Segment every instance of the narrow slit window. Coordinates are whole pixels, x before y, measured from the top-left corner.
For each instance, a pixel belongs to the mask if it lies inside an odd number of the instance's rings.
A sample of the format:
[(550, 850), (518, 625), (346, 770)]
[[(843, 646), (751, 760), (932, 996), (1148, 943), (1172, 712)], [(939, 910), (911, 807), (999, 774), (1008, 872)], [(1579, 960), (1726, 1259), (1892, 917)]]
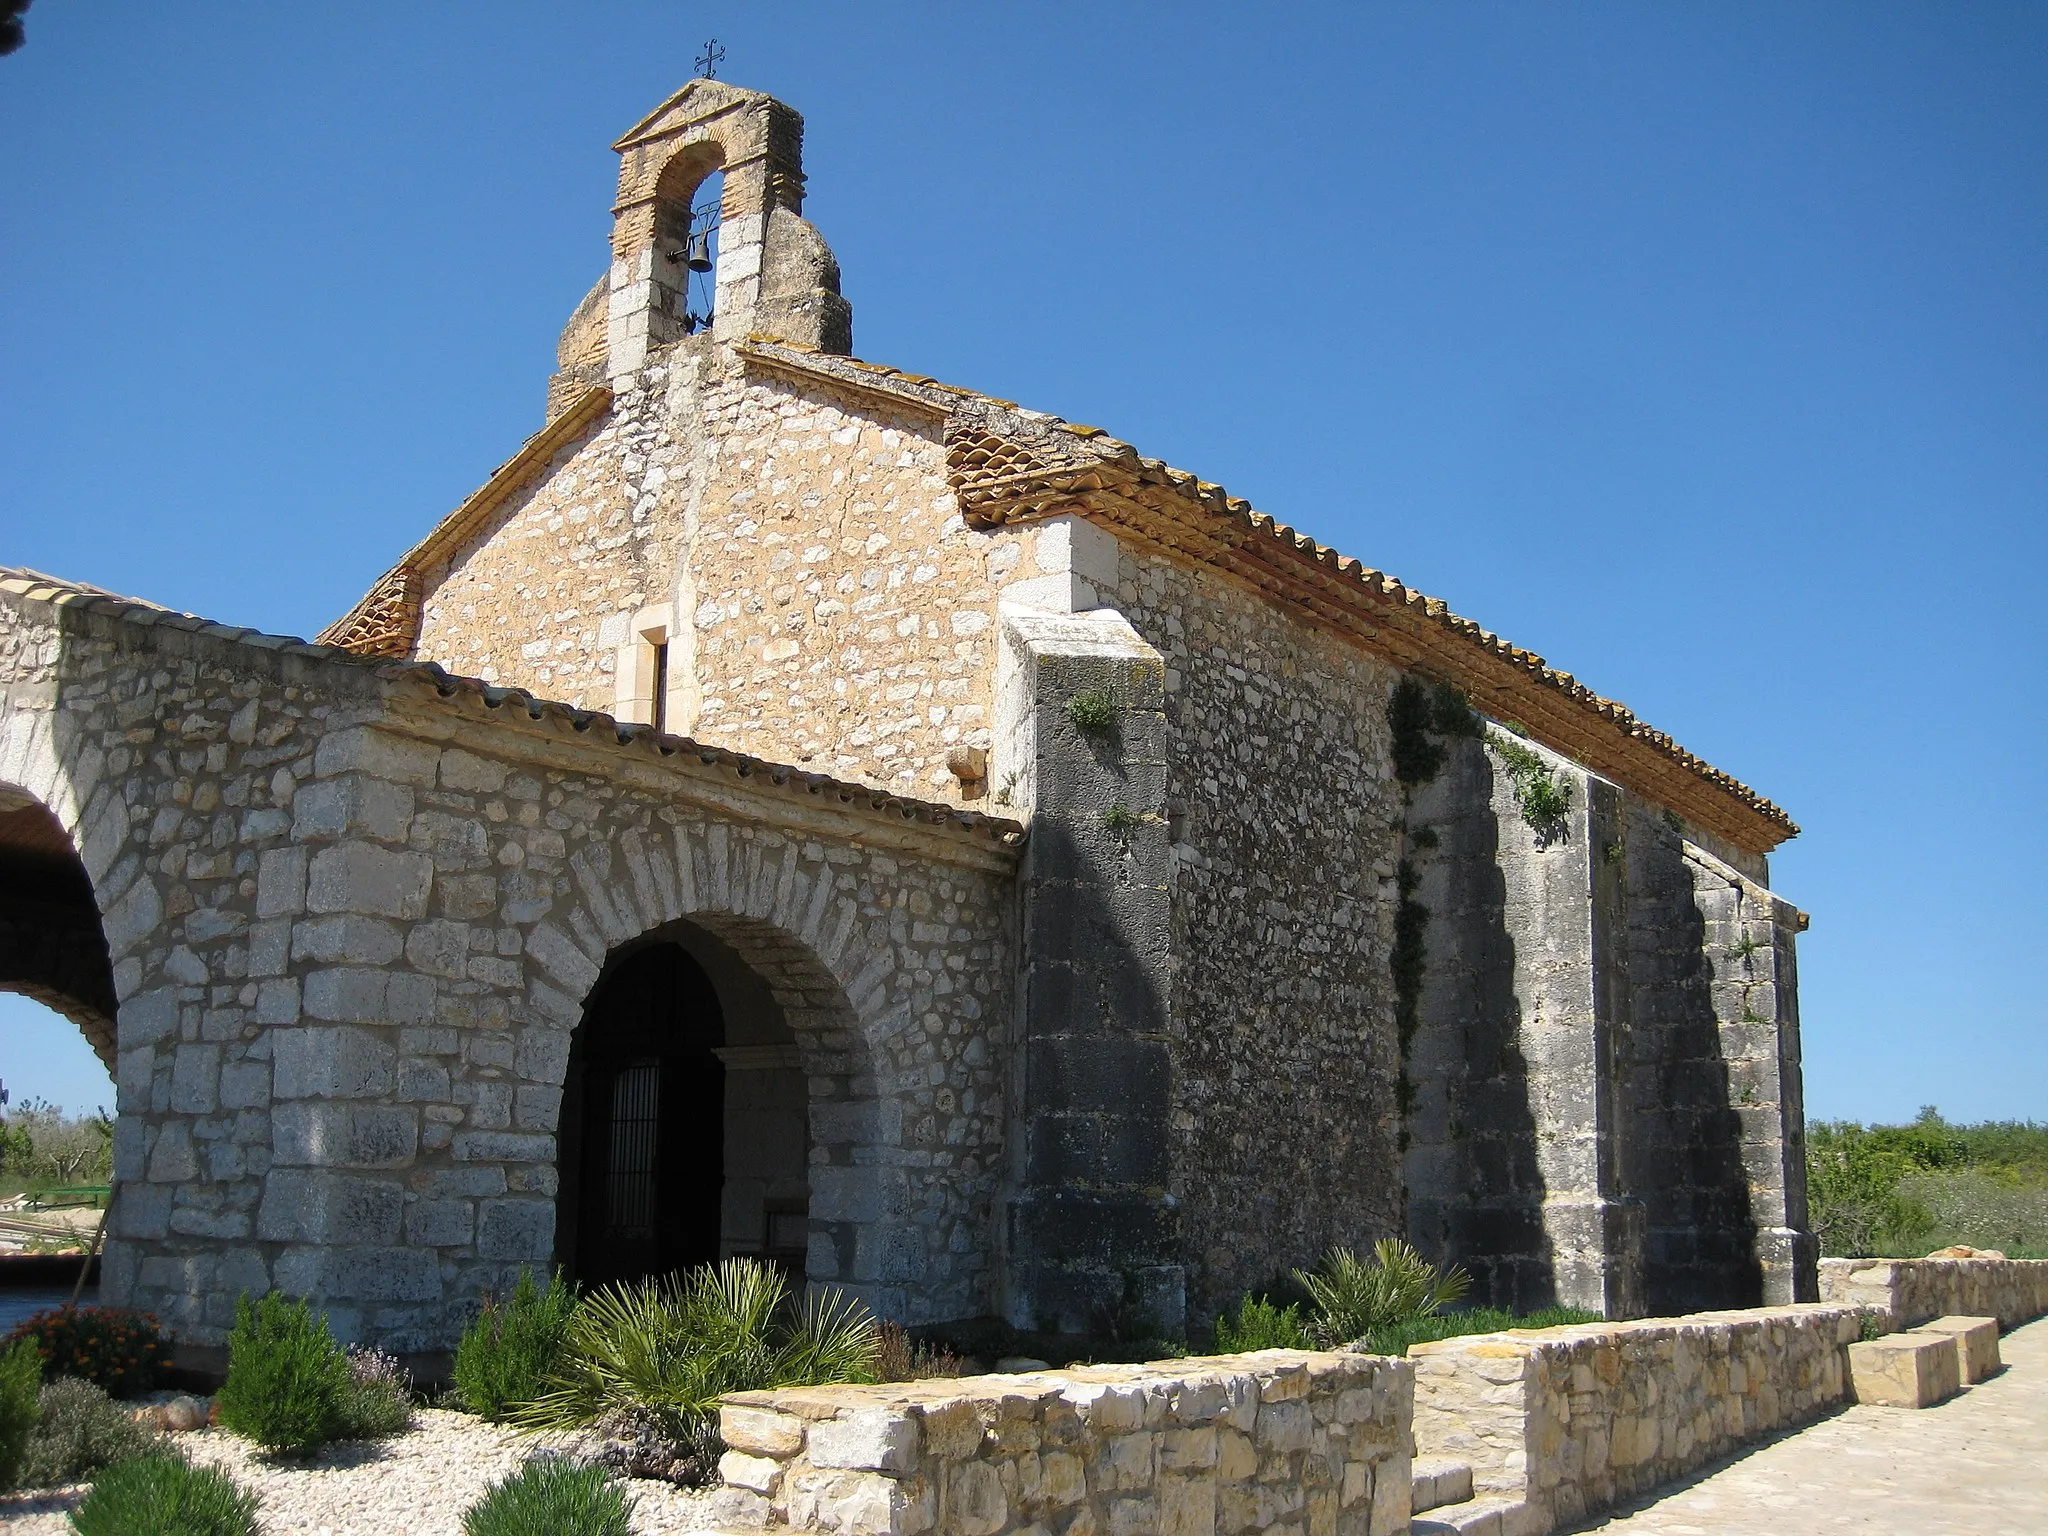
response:
[(650, 723), (657, 732), (667, 733), (668, 725), (668, 664), (669, 648), (666, 639), (653, 644), (651, 679), (652, 689)]

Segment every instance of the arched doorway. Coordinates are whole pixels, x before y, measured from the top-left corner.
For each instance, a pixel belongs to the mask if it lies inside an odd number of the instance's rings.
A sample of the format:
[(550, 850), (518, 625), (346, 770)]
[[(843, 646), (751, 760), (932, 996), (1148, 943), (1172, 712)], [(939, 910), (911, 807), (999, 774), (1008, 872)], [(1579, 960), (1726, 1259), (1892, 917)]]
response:
[(743, 1254), (778, 1264), (800, 1285), (804, 1275), (808, 1217), (806, 1084), (793, 1033), (766, 981), (716, 935), (688, 922), (671, 924), (614, 953), (588, 997), (570, 1055), (561, 1119), (557, 1243), (559, 1262), (585, 1286), (634, 1280)]

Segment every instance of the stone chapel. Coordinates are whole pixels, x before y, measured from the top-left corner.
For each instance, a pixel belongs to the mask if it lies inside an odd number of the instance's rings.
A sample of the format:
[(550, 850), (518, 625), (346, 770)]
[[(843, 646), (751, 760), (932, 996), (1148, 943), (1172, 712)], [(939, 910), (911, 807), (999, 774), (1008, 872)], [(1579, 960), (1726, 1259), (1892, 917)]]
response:
[(592, 1285), (752, 1253), (912, 1325), (997, 1316), (1026, 1329), (1095, 1334), (1134, 1317), (1170, 1336), (1331, 1247), (1397, 1234), (1475, 1274), (1477, 1299), (1522, 1309), (1560, 1301), (1623, 1316), (1811, 1299), (1794, 948), (1806, 918), (1769, 888), (1768, 853), (1797, 830), (1780, 809), (1536, 655), (1103, 430), (858, 358), (836, 259), (803, 212), (802, 118), (771, 96), (698, 78), (623, 134), (608, 268), (563, 330), (542, 427), (313, 644), (213, 623), (26, 570), (0, 571), (0, 980), (73, 1018), (117, 1076), (116, 1182), (102, 1294), (157, 1311), (192, 1352), (220, 1344), (239, 1293), (275, 1287), (317, 1299), (340, 1334), (418, 1356), (448, 1350), (482, 1294), (551, 1264)]

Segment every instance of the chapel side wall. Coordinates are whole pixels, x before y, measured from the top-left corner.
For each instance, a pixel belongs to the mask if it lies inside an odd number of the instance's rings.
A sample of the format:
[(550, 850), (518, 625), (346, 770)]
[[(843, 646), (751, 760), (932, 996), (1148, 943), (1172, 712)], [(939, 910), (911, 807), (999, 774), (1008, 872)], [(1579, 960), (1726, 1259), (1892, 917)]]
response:
[(1265, 600), (1211, 575), (1127, 552), (1120, 563), (1119, 607), (1166, 661), (1168, 815), (1174, 838), (1171, 1162), (1184, 1233), (1190, 1317), (1207, 1321), (1246, 1290), (1265, 1287), (1290, 1267), (1313, 1265), (1331, 1245), (1359, 1246), (1403, 1229), (1399, 1164), (1398, 1048), (1390, 967), (1399, 790), (1391, 775), (1385, 706), (1396, 672), (1360, 649), (1295, 622)]

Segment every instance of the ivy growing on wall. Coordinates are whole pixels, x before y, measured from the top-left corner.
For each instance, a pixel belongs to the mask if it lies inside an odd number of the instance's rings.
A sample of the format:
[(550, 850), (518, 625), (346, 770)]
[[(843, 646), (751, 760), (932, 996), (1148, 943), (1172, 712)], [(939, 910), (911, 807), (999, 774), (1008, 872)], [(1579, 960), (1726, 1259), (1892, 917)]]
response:
[(1426, 969), (1429, 908), (1416, 897), (1422, 877), (1409, 852), (1435, 849), (1439, 838), (1433, 828), (1412, 826), (1413, 793), (1434, 779), (1449, 761), (1449, 738), (1480, 737), (1482, 722), (1462, 693), (1447, 684), (1428, 686), (1413, 678), (1404, 678), (1392, 689), (1387, 708), (1392, 766), (1403, 793), (1402, 844), (1396, 875), (1398, 892), (1390, 966), (1395, 992), (1395, 1012), (1400, 1061), (1395, 1093), (1403, 1122), (1399, 1140), (1404, 1151), (1410, 1138), (1405, 1124), (1414, 1102), (1414, 1088), (1408, 1069), (1412, 1039), (1419, 1025), (1421, 991)]

